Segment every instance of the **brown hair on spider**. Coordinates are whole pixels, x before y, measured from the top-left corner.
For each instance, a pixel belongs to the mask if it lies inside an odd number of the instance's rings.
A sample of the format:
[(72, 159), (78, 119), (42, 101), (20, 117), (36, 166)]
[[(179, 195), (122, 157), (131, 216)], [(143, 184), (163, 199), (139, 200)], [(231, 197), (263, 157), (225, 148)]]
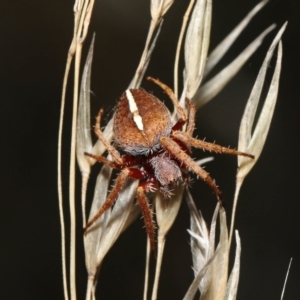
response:
[[(190, 100), (186, 99), (188, 114), (184, 112), (172, 90), (157, 79), (149, 77), (147, 79), (155, 83), (163, 89), (172, 101), (179, 118), (175, 124), (172, 123), (171, 114), (165, 105), (153, 95), (142, 89), (129, 89), (124, 92), (117, 104), (114, 119), (113, 130), (116, 148), (105, 139), (100, 127), (100, 122), (103, 112), (101, 108), (96, 119), (95, 130), (96, 134), (114, 160), (110, 161), (106, 157), (85, 153), (88, 156), (121, 171), (115, 181), (115, 185), (109, 194), (105, 202), (96, 215), (90, 219), (85, 228), (85, 232), (105, 211), (111, 207), (116, 200), (128, 177), (135, 179), (140, 181), (136, 191), (138, 204), (141, 208), (152, 250), (156, 248), (154, 238), (155, 228), (151, 210), (146, 194), (157, 190), (165, 197), (170, 197), (172, 186), (180, 184), (188, 184), (187, 170), (191, 170), (208, 184), (217, 196), (218, 200), (222, 201), (221, 193), (211, 176), (190, 157), (190, 146), (219, 153), (247, 156), (254, 159), (253, 155), (242, 152), (215, 144), (206, 142), (192, 137), (195, 125), (195, 117), (196, 109)], [(127, 153), (122, 156), (118, 152), (117, 148)], [(186, 123), (186, 131), (181, 130)]]

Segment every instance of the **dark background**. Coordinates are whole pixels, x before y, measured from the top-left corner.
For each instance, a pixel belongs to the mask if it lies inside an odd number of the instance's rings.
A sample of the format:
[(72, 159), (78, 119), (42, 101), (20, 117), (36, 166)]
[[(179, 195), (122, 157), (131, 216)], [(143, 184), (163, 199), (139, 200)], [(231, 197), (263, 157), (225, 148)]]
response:
[[(0, 1), (0, 100), (1, 159), (0, 256), (0, 299), (63, 299), (60, 253), (60, 235), (56, 180), (57, 137), (61, 90), (66, 57), (73, 31), (73, 0), (33, 1), (11, 1)], [(241, 270), (238, 299), (279, 299), (290, 258), (294, 257), (287, 285), (284, 299), (300, 299), (299, 178), (298, 172), (299, 166), (299, 56), (300, 4), (298, 0), (273, 0), (257, 15), (221, 63), (219, 69), (230, 61), (265, 28), (274, 22), (281, 26), (287, 19), (290, 23), (283, 37), (283, 67), (278, 101), (267, 142), (258, 163), (247, 178), (241, 192), (236, 223), (242, 242)], [(142, 51), (150, 19), (149, 12), (149, 1), (120, 1), (105, 0), (96, 2), (90, 32), (97, 32), (92, 79), (92, 107), (94, 116), (99, 106), (104, 106), (110, 118), (117, 99), (130, 82)], [(224, 91), (197, 114), (197, 133), (199, 137), (226, 145), (236, 146), (239, 124), (244, 107), (266, 52), (277, 30), (270, 34), (263, 44)], [(101, 299), (142, 299), (144, 258), (146, 236), (142, 221), (138, 220), (119, 239), (104, 262), (97, 293)], [(188, 211), (185, 202), (168, 237), (159, 291), (159, 299), (181, 299), (193, 278), (188, 235), (186, 231), (189, 225)], [(176, 0), (166, 17), (159, 40), (147, 73), (162, 80), (172, 86), (174, 51), (183, 13), (188, 1)], [(213, 19), (211, 49), (221, 41), (258, 1), (215, 0), (213, 6)], [(206, 167), (224, 192), (228, 214), (231, 210), (234, 189), (236, 158), (224, 156), (219, 156)], [(192, 190), (199, 208), (209, 223), (215, 203), (215, 197), (206, 185), (196, 180)], [(82, 246), (79, 240), (78, 245), (78, 299), (84, 299), (86, 280)], [(63, 140), (68, 141), (69, 130), (67, 126)], [(206, 156), (201, 151), (193, 154), (199, 158)], [(64, 150), (67, 171), (67, 141)], [(70, 104), (67, 110), (67, 122), (69, 122)], [(67, 176), (65, 172), (64, 184), (67, 189)], [(142, 84), (148, 89), (153, 88), (148, 84)], [(275, 69), (272, 61), (269, 70)], [(91, 39), (89, 34), (86, 47)]]

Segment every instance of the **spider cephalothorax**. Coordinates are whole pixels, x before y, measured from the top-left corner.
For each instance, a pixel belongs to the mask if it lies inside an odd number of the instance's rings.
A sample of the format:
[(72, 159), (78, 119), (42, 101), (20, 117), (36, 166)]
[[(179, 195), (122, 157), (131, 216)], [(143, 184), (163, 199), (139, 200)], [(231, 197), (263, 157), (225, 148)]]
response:
[[(116, 183), (99, 212), (87, 223), (85, 230), (89, 228), (105, 211), (111, 207), (117, 198), (128, 177), (140, 180), (137, 190), (137, 201), (141, 207), (152, 249), (154, 249), (154, 224), (146, 193), (157, 190), (167, 197), (171, 196), (172, 186), (180, 184), (188, 184), (187, 170), (191, 170), (208, 184), (221, 201), (221, 193), (214, 181), (207, 172), (196, 163), (190, 156), (190, 146), (221, 153), (246, 156), (254, 158), (252, 155), (193, 138), (195, 114), (196, 110), (191, 102), (187, 98), (188, 118), (171, 89), (159, 81), (149, 77), (148, 79), (159, 85), (170, 97), (177, 112), (179, 119), (173, 125), (170, 113), (166, 106), (154, 96), (141, 89), (134, 89), (126, 90), (119, 100), (115, 111), (113, 132), (114, 132), (116, 146), (127, 154), (121, 156), (116, 148), (105, 139), (100, 128), (100, 120), (103, 112), (101, 109), (96, 120), (95, 132), (113, 158), (113, 162), (102, 156), (97, 156), (87, 153), (85, 154), (122, 172), (117, 176)], [(186, 123), (186, 131), (181, 130)]]

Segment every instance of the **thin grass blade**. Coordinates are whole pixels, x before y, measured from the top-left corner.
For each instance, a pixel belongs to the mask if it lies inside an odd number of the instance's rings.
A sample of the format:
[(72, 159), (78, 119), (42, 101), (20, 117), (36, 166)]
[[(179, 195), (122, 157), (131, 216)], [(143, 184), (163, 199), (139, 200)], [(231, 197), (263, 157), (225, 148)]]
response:
[[(271, 45), (259, 73), (246, 106), (241, 123), (239, 135), (239, 143), (238, 148), (242, 151), (251, 153), (255, 156), (255, 160), (238, 157), (239, 170), (237, 176), (239, 178), (244, 178), (249, 172), (255, 164), (259, 157), (263, 148), (268, 133), (274, 110), (277, 98), (281, 68), (282, 52), (282, 46), (280, 42), (281, 37), (286, 27), (287, 23), (285, 23), (280, 30)], [(276, 65), (271, 83), (261, 112), (252, 136), (252, 128), (255, 116), (266, 74), (266, 72), (275, 49), (279, 42)]]
[(123, 189), (120, 193), (118, 198), (113, 208), (105, 229), (105, 233), (102, 233), (101, 246), (97, 254), (97, 261), (99, 265), (107, 253), (124, 229), (124, 226), (128, 225), (127, 220), (135, 205), (134, 201), (136, 190), (138, 184), (137, 180), (133, 181), (128, 179)]
[[(107, 210), (93, 225), (91, 229), (87, 234), (84, 239), (85, 255), (86, 267), (89, 275), (96, 275), (97, 270), (98, 266), (97, 255), (102, 243), (102, 235), (105, 231), (106, 225), (110, 217), (111, 211)], [(93, 217), (99, 210), (103, 205), (107, 197), (107, 195), (112, 169), (104, 164), (97, 178), (92, 205), (90, 212), (90, 217)]]
[(228, 281), (224, 298), (224, 300), (235, 300), (236, 298), (239, 280), (240, 268), (241, 245), (241, 243), (239, 235), (237, 229), (235, 232), (237, 246), (236, 247), (236, 251), (234, 265), (232, 270)]
[(153, 20), (158, 20), (159, 23), (160, 21), (163, 16), (168, 10), (172, 4), (173, 4), (174, 0), (151, 0), (150, 4), (150, 8), (151, 16)]
[(182, 201), (182, 197), (184, 189), (183, 185), (179, 186), (174, 189), (174, 194), (172, 195), (170, 199), (164, 199), (159, 193), (156, 197), (155, 202), (155, 209), (158, 228), (158, 235), (164, 236), (166, 235), (173, 224), (177, 215)]
[(188, 290), (183, 299), (184, 300), (193, 300), (196, 294), (201, 281), (202, 281), (208, 270), (218, 254), (219, 250), (217, 250), (214, 254), (207, 262), (203, 267), (198, 273), (194, 279)]
[(289, 274), (293, 258), (291, 258), (289, 264), (285, 279), (283, 287), (281, 296), (281, 300), (283, 300), (284, 295), (287, 281)]
[(200, 299), (202, 300), (219, 299), (223, 299), (225, 293), (227, 281), (228, 271), (229, 248), (228, 241), (228, 233), (226, 221), (226, 214), (224, 208), (220, 207), (219, 213), (220, 219), (220, 238), (219, 243), (216, 250), (217, 254), (215, 258), (210, 266), (210, 280), (206, 288), (202, 293)]
[(188, 230), (191, 237), (190, 244), (191, 242), (191, 249), (192, 255), (194, 276), (196, 277), (197, 273), (203, 268), (208, 259), (209, 241), (209, 232), (206, 224), (202, 216), (201, 212), (198, 212), (194, 201), (188, 189), (185, 197), (189, 208), (190, 214), (190, 230)]
[(193, 11), (189, 24), (186, 35), (184, 57), (185, 55), (185, 78), (188, 82), (187, 87), (187, 98), (192, 99), (198, 88), (202, 80), (206, 62), (209, 45), (210, 37), (211, 21), (212, 13), (212, 4), (211, 0), (198, 0), (195, 5)]
[(228, 50), (246, 27), (257, 13), (268, 3), (268, 0), (264, 0), (257, 4), (246, 16), (224, 39), (210, 54), (207, 59), (204, 75), (204, 79), (220, 60), (221, 60)]
[(196, 93), (192, 100), (197, 109), (201, 108), (204, 105), (217, 95), (240, 70), (249, 58), (257, 49), (261, 44), (266, 35), (276, 27), (275, 25), (271, 25), (264, 31), (250, 44), (246, 47), (244, 51), (222, 70), (216, 75), (199, 88)]
[(91, 43), (86, 61), (83, 72), (82, 76), (78, 109), (77, 125), (77, 129), (76, 150), (77, 160), (81, 173), (90, 174), (91, 161), (88, 157), (84, 155), (84, 152), (90, 152), (92, 148), (91, 128), (90, 103), (90, 90), (91, 76), (92, 66), (95, 34)]

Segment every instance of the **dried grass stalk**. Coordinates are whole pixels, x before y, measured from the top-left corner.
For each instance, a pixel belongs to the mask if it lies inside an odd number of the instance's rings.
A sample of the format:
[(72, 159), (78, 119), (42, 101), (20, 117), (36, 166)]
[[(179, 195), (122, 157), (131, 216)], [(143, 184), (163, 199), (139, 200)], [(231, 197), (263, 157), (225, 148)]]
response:
[[(282, 35), (288, 23), (285, 23), (279, 31), (273, 41), (267, 53), (266, 57), (260, 70), (247, 103), (241, 122), (239, 134), (239, 139), (238, 148), (242, 151), (249, 152), (255, 156), (255, 160), (249, 160), (238, 157), (238, 169), (236, 177), (236, 187), (232, 215), (230, 230), (230, 242), (231, 242), (234, 226), (235, 215), (238, 198), (240, 190), (245, 178), (256, 163), (263, 149), (270, 126), (274, 111), (278, 93), (280, 74), (281, 70), (282, 50), (282, 45), (280, 41)], [(278, 49), (276, 65), (266, 98), (261, 112), (254, 130), (252, 128), (258, 104), (260, 99), (262, 88), (264, 84), (267, 69), (269, 65), (274, 52), (277, 45), (278, 45)]]

